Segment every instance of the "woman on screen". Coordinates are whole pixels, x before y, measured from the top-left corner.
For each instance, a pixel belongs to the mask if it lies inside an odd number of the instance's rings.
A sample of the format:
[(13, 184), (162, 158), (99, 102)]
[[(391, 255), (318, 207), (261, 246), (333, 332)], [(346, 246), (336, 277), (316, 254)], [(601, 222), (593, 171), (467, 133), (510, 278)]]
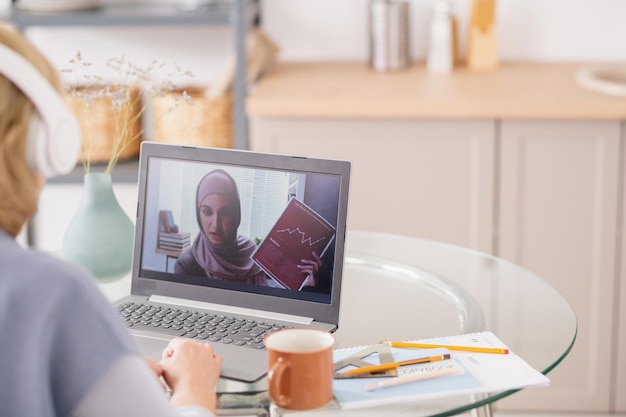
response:
[[(189, 249), (179, 257), (175, 265), (175, 273), (198, 276), (206, 276), (213, 279), (228, 280), (263, 286), (272, 285), (274, 280), (268, 279), (266, 273), (250, 258), (257, 247), (252, 240), (237, 233), (241, 218), (241, 206), (236, 181), (226, 172), (217, 168), (205, 175), (199, 182), (196, 193), (196, 216), (200, 231)], [(314, 256), (312, 260), (303, 260), (303, 273), (309, 274), (309, 286), (315, 285), (315, 276), (321, 265), (320, 257)]]
[(267, 285), (267, 276), (251, 258), (255, 245), (253, 241), (237, 234), (241, 218), (240, 201), (236, 183), (231, 176), (222, 170), (214, 170), (205, 175), (198, 184), (196, 195), (196, 216), (200, 231), (191, 246), (177, 261), (175, 265), (175, 273), (199, 276), (206, 276), (213, 279), (232, 280), (258, 285)]

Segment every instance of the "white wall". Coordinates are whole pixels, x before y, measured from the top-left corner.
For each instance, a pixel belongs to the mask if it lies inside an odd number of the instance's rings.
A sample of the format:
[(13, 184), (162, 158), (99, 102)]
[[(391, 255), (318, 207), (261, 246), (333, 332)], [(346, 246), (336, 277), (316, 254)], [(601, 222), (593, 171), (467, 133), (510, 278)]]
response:
[[(502, 60), (577, 61), (626, 61), (626, 0), (496, 0), (496, 21), (498, 29), (499, 55)], [(367, 18), (368, 0), (263, 0), (263, 24), (269, 35), (282, 46), (281, 60), (367, 60)], [(412, 55), (418, 62), (426, 57), (427, 33), (434, 0), (409, 0), (410, 8)], [(451, 0), (454, 12), (458, 19), (461, 55), (464, 55), (471, 0)]]
[[(498, 47), (501, 60), (566, 61), (626, 61), (626, 0), (497, 0)], [(120, 28), (33, 28), (28, 31), (29, 37), (42, 48), (52, 61), (61, 68), (66, 67), (69, 60), (79, 49), (88, 60), (97, 64), (109, 58), (124, 54), (135, 63), (148, 62), (155, 59), (164, 62), (175, 62), (197, 74), (194, 83), (202, 85), (211, 81), (233, 48), (233, 32), (231, 27), (163, 27)], [(266, 32), (281, 48), (280, 61), (308, 61), (329, 60), (340, 61), (367, 61), (367, 16), (368, 0), (262, 0), (262, 24)], [(427, 34), (433, 0), (410, 0), (412, 54), (416, 62), (423, 61), (426, 54)], [(470, 0), (451, 0), (459, 21), (460, 49), (464, 56)], [(174, 3), (178, 0), (138, 0), (142, 3)], [(119, 3), (123, 0), (102, 0)]]

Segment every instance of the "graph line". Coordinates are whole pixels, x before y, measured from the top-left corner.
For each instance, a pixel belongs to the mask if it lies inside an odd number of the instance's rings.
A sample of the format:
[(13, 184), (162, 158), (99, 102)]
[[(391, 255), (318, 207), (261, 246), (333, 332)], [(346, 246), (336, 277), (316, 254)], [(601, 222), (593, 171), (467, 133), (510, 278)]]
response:
[(290, 228), (285, 229), (277, 230), (277, 233), (289, 233), (290, 235), (295, 233), (299, 233), (301, 236), (301, 243), (303, 244), (307, 243), (308, 240), (308, 246), (313, 246), (322, 241), (326, 238), (324, 237), (314, 241), (313, 242), (311, 238), (306, 238), (306, 234), (302, 231), (298, 228), (294, 229), (288, 229)]

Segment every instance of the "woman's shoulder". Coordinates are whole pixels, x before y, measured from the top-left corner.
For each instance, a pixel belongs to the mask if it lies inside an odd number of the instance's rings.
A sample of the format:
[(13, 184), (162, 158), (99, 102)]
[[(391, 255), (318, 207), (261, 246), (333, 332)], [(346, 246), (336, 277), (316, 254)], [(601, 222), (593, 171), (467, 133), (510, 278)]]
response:
[(188, 249), (182, 254), (177, 258), (175, 265), (175, 273), (180, 274), (195, 275), (204, 276), (205, 272), (196, 259), (192, 252), (192, 250)]
[[(104, 335), (104, 329), (110, 329), (109, 335), (115, 333), (122, 344), (130, 345), (123, 340), (125, 331), (112, 307), (98, 288), (94, 277), (84, 269), (68, 262), (57, 256), (21, 247), (0, 237), (0, 268), (3, 272), (3, 278), (0, 282), (0, 293), (18, 304), (14, 307), (27, 315), (35, 323), (40, 322), (39, 316), (46, 319), (49, 326), (65, 326), (79, 326), (99, 328)], [(38, 311), (38, 315), (33, 315), (30, 311)]]
[(31, 250), (27, 250), (24, 256), (25, 260), (22, 272), (27, 279), (49, 282), (55, 286), (70, 286), (79, 285), (82, 287), (85, 282), (93, 283), (94, 277), (83, 268), (64, 259), (60, 256), (35, 251)]
[(7, 279), (3, 280), (4, 284), (10, 287), (11, 293), (19, 293), (30, 298), (45, 298), (49, 299), (54, 296), (71, 293), (79, 293), (83, 296), (88, 297), (98, 292), (94, 278), (84, 269), (65, 260), (60, 256), (22, 247), (14, 242), (1, 241), (0, 245), (2, 249), (0, 257), (0, 267)]

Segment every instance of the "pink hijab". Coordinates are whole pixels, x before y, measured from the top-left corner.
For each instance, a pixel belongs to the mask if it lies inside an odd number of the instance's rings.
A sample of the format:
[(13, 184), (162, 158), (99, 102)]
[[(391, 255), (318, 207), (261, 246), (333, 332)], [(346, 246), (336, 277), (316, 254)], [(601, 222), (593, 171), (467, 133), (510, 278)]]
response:
[[(217, 169), (206, 174), (198, 184), (196, 196), (196, 212), (197, 220), (200, 230), (192, 245), (192, 253), (199, 265), (205, 270), (208, 277), (213, 279), (232, 280), (259, 285), (266, 285), (266, 275), (257, 264), (252, 261), (251, 256), (257, 246), (250, 239), (237, 235), (237, 230), (241, 220), (241, 206), (237, 186), (233, 178), (223, 170)], [(218, 194), (225, 198), (232, 209), (235, 217), (235, 226), (223, 244), (215, 245), (204, 234), (200, 218), (200, 206), (203, 199), (210, 194)]]

